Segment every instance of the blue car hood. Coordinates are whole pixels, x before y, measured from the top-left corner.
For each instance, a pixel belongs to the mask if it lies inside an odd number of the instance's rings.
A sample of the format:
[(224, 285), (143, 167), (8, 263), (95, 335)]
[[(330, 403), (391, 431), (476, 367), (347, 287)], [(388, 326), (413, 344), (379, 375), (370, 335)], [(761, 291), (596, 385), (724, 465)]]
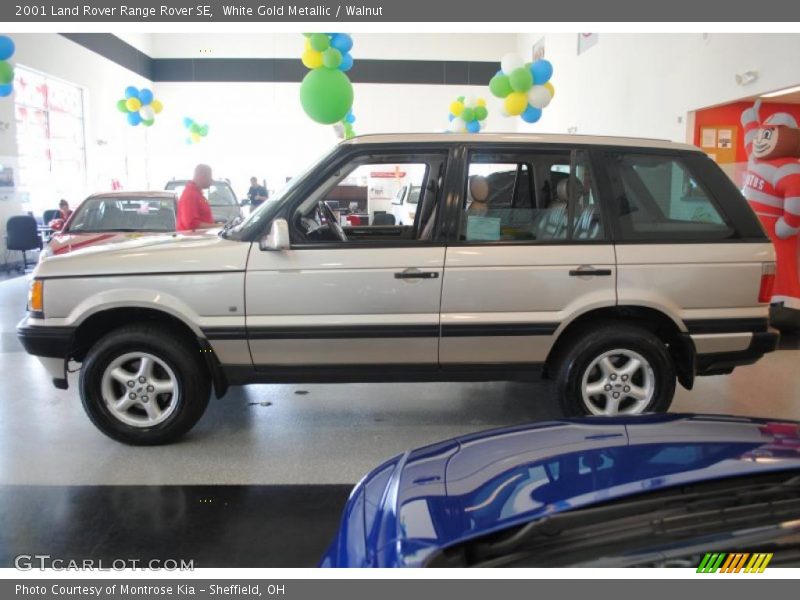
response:
[[(676, 414), (637, 416), (632, 418), (592, 418), (541, 423), (465, 436), (410, 452), (388, 462), (365, 477), (354, 492), (351, 501), (360, 495), (366, 511), (364, 538), (366, 542), (362, 566), (419, 566), (437, 549), (553, 514), (610, 500), (679, 485), (729, 477), (800, 468), (800, 423), (746, 418)], [(343, 564), (341, 558), (327, 564)]]

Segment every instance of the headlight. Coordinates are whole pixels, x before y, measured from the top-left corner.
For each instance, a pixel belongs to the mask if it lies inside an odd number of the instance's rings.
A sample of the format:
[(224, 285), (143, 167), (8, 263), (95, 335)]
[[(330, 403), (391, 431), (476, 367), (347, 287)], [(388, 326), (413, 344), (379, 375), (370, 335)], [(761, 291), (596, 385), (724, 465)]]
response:
[(43, 313), (43, 281), (35, 278), (31, 283), (28, 295), (28, 311)]

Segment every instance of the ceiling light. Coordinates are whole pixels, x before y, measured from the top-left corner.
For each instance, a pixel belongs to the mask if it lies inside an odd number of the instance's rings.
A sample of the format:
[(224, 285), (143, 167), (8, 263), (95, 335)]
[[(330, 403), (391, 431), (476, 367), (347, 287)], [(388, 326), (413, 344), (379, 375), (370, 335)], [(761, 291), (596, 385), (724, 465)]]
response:
[(790, 94), (800, 92), (800, 86), (795, 86), (790, 88), (786, 88), (778, 91), (762, 94), (761, 97), (765, 98), (769, 98), (781, 96)]

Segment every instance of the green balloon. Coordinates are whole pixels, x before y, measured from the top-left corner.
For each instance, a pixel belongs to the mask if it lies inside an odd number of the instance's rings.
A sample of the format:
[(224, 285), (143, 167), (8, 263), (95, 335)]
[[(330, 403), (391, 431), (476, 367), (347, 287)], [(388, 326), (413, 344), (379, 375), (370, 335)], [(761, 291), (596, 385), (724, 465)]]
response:
[(330, 125), (342, 120), (353, 105), (353, 89), (349, 78), (339, 69), (323, 69), (310, 70), (304, 78), (300, 87), (300, 99), (303, 109), (310, 118), (318, 123)]
[(460, 116), (465, 122), (469, 122), (475, 120), (475, 113), (474, 109), (470, 108), (464, 108)]
[(117, 102), (116, 106), (118, 110), (119, 111), (123, 113), (127, 113), (128, 111), (126, 104), (126, 99), (122, 99)]
[(488, 111), (486, 107), (482, 106), (479, 106), (474, 109), (474, 116), (477, 121), (482, 121), (488, 117)]
[(207, 136), (209, 129), (208, 125), (204, 125), (202, 126), (201, 126), (198, 133), (203, 137)]
[(323, 63), (324, 66), (331, 69), (335, 69), (338, 68), (342, 61), (342, 56), (341, 52), (337, 49), (333, 47), (329, 47), (322, 53)]
[(5, 61), (0, 61), (0, 84), (8, 84), (12, 82), (14, 78), (14, 70), (11, 64)]
[(310, 38), (310, 44), (313, 49), (317, 51), (322, 52), (330, 47), (330, 39), (327, 34), (323, 33), (313, 33)]
[(141, 123), (143, 125), (146, 127), (149, 127), (153, 125), (154, 123), (154, 119), (149, 119), (151, 120), (142, 120)]
[(527, 92), (533, 84), (533, 79), (531, 71), (525, 68), (518, 68), (511, 72), (509, 76), (509, 82), (512, 89), (518, 92)]
[(513, 91), (509, 79), (509, 77), (503, 74), (497, 74), (490, 80), (489, 87), (492, 94), (497, 97), (504, 98)]
[(199, 134), (201, 130), (201, 126), (194, 122), (190, 125), (189, 129), (191, 133)]

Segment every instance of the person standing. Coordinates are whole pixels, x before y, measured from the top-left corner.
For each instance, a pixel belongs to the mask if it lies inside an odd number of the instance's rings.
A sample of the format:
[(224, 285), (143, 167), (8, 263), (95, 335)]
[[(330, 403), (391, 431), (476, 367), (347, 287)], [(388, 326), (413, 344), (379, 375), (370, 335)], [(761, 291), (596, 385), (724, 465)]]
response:
[(59, 203), (59, 210), (61, 213), (61, 219), (65, 222), (73, 212), (70, 208), (68, 203), (66, 199), (61, 199)]
[(258, 181), (256, 177), (250, 177), (250, 187), (248, 191), (248, 197), (250, 205), (254, 207), (258, 206), (268, 199), (268, 192), (265, 186), (258, 184)]
[(195, 167), (193, 179), (187, 183), (177, 203), (176, 231), (190, 231), (218, 226), (213, 217), (211, 209), (202, 192), (210, 186), (213, 180), (211, 166), (200, 164)]

